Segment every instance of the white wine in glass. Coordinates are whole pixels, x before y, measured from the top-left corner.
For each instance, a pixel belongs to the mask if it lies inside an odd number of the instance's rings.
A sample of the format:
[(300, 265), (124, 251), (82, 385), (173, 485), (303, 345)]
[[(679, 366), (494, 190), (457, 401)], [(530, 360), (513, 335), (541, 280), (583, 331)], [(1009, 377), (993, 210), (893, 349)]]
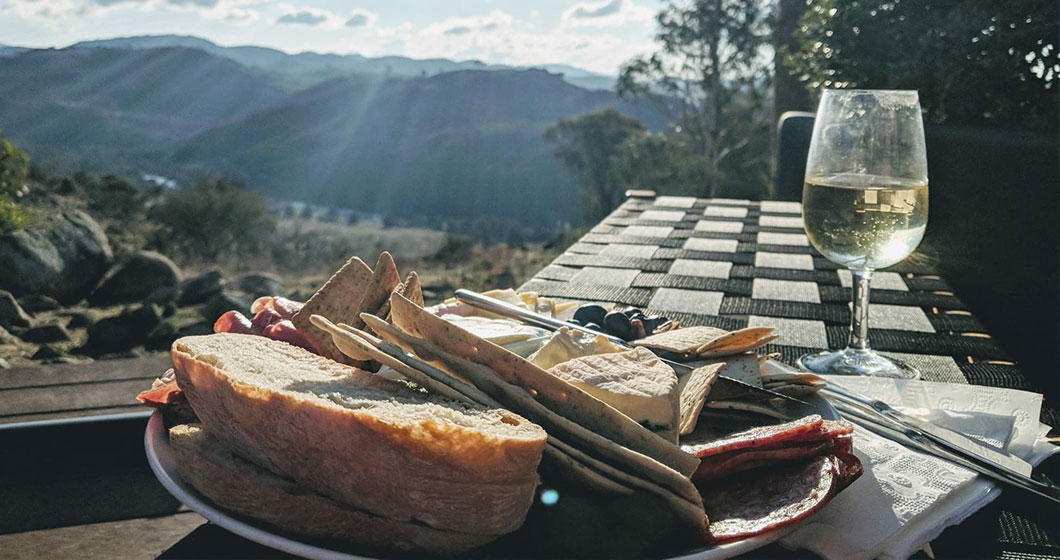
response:
[(921, 242), (927, 225), (928, 207), (928, 179), (922, 120), (916, 91), (850, 90), (828, 90), (823, 93), (817, 115), (808, 159), (803, 194), (804, 225), (811, 243), (825, 258), (852, 269), (853, 299), (850, 341), (845, 349), (805, 355), (798, 362), (800, 367), (817, 373), (867, 375), (914, 379), (920, 374), (909, 365), (881, 356), (868, 347), (869, 284), (873, 270), (896, 264), (911, 254)]

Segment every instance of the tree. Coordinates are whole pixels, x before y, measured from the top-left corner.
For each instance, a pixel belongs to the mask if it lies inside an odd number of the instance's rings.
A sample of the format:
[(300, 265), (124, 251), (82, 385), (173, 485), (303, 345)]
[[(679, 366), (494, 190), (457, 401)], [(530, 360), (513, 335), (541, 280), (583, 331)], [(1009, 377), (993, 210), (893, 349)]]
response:
[(594, 222), (604, 218), (620, 201), (624, 190), (614, 182), (610, 174), (613, 157), (621, 144), (632, 136), (644, 133), (645, 128), (637, 119), (625, 116), (613, 109), (606, 109), (577, 117), (558, 121), (546, 130), (545, 138), (555, 144), (554, 154), (559, 160), (578, 180), (582, 185), (579, 196), (588, 219)]
[(771, 38), (769, 26), (770, 3), (757, 0), (697, 0), (690, 4), (671, 3), (657, 16), (659, 51), (647, 57), (638, 57), (622, 67), (617, 90), (621, 96), (668, 98), (677, 101), (673, 132), (687, 138), (690, 147), (703, 158), (710, 169), (701, 192), (713, 196), (735, 187), (747, 195), (760, 194), (767, 184), (769, 155), (768, 138), (771, 113), (768, 109), (768, 92), (771, 70)]
[(698, 194), (701, 186), (709, 183), (709, 176), (712, 170), (706, 163), (706, 159), (698, 155), (681, 135), (658, 133), (643, 133), (631, 136), (618, 146), (612, 158), (609, 179), (619, 189), (650, 189), (669, 194), (692, 195)]
[(275, 225), (262, 197), (250, 191), (241, 182), (225, 178), (204, 180), (189, 188), (169, 192), (162, 201), (152, 207), (149, 217), (162, 227), (155, 244), (171, 250), (179, 250), (190, 258), (210, 262), (229, 256), (240, 256), (260, 247), (272, 232)]
[(1060, 82), (1060, 51), (1057, 47), (1060, 33), (1060, 8), (1057, 3), (1037, 0), (934, 0), (930, 2), (903, 0), (813, 0), (795, 35), (800, 47), (786, 54), (785, 60), (792, 73), (810, 89), (833, 88), (917, 89), (928, 122), (1020, 127), (1055, 132), (1060, 124), (1058, 105)]

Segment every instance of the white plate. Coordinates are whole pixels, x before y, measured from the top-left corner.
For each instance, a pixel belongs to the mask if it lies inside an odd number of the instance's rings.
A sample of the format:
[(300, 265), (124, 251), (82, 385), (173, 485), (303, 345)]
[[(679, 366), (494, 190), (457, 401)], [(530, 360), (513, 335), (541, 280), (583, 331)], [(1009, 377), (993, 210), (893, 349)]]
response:
[[(145, 434), (145, 448), (148, 461), (154, 473), (163, 486), (176, 498), (191, 509), (210, 521), (236, 534), (254, 542), (291, 554), (315, 560), (369, 560), (375, 557), (360, 556), (354, 551), (325, 548), (277, 534), (264, 524), (231, 515), (215, 505), (180, 477), (175, 457), (171, 449), (160, 411), (156, 411), (149, 420)], [(690, 550), (673, 558), (681, 560), (720, 560), (734, 557), (769, 544), (788, 534), (795, 527), (789, 526), (760, 535), (707, 548)], [(808, 399), (826, 419), (838, 419), (839, 415), (832, 406), (820, 397)]]

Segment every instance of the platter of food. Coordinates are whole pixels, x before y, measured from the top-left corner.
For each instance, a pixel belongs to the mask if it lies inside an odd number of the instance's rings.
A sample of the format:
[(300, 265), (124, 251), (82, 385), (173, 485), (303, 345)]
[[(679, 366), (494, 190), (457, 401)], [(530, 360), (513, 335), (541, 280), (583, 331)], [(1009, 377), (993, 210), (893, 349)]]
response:
[(753, 328), (730, 332), (706, 326), (686, 326), (636, 310), (583, 302), (559, 302), (530, 293), (495, 291), (484, 295), (548, 319), (545, 329), (456, 300), (425, 308), (415, 272), (402, 278), (386, 252), (373, 268), (353, 257), (305, 304), (274, 296), (257, 300), (250, 319), (232, 310), (215, 323), (215, 334), (177, 339), (172, 348), (173, 368), (139, 398), (156, 409), (145, 436), (146, 453), (157, 478), (183, 503), (224, 528), (259, 543), (309, 558), (356, 558), (430, 554), (512, 558), (614, 556), (728, 558), (777, 540), (861, 475), (861, 465), (852, 452), (852, 429), (818, 393), (822, 379), (790, 370), (758, 351), (776, 338), (771, 329)]

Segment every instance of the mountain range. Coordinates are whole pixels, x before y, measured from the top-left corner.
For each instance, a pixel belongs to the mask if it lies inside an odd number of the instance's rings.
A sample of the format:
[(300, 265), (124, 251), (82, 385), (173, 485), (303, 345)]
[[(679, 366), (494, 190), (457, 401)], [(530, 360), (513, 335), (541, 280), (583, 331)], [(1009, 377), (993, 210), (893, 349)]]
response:
[(431, 224), (450, 219), (491, 218), (544, 228), (580, 220), (575, 184), (555, 160), (541, 133), (556, 120), (610, 107), (640, 119), (651, 129), (662, 129), (667, 121), (658, 107), (619, 100), (612, 91), (580, 87), (572, 81), (607, 77), (567, 67), (511, 68), (478, 62), (302, 53), (293, 55), (260, 47), (223, 47), (196, 37), (154, 36), (84, 42), (60, 49), (27, 49), (0, 45), (0, 130), (46, 168), (65, 173), (78, 169), (131, 175), (156, 174), (187, 183), (203, 176), (230, 175), (275, 199), (300, 201), (396, 217), (425, 217)]

